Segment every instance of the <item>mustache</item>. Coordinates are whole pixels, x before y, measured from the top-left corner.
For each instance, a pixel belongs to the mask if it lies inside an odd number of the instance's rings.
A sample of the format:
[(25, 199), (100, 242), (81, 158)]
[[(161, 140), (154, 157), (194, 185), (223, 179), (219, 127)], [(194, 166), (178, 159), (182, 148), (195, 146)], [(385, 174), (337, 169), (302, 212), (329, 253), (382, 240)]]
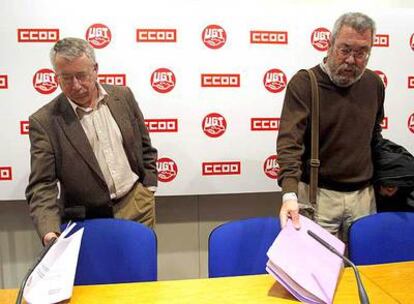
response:
[(350, 71), (354, 74), (355, 74), (361, 71), (362, 70), (357, 67), (359, 66), (354, 65), (350, 65), (346, 63), (344, 63), (340, 65), (337, 69), (338, 72), (343, 71), (345, 70)]

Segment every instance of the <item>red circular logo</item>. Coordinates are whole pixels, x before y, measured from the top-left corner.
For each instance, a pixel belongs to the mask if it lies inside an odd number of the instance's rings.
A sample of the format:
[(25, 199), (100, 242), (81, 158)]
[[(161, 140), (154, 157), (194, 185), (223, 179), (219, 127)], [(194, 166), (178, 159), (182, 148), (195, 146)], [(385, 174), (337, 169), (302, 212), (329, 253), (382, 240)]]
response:
[(272, 179), (277, 179), (278, 177), (279, 170), (279, 166), (277, 162), (277, 155), (270, 155), (265, 161), (263, 165), (263, 168), (265, 175)]
[(388, 83), (387, 77), (386, 76), (383, 72), (379, 70), (375, 70), (374, 72), (380, 77), (383, 82), (385, 88), (387, 87)]
[(413, 134), (414, 132), (414, 113), (410, 115), (408, 119), (408, 128)]
[(203, 119), (202, 124), (202, 128), (204, 132), (207, 136), (212, 137), (214, 138), (219, 137), (225, 133), (227, 126), (226, 120), (221, 114), (215, 113), (210, 113)]
[(271, 69), (265, 73), (263, 80), (263, 83), (265, 87), (269, 92), (276, 93), (283, 91), (287, 84), (287, 78), (285, 74), (282, 70), (278, 69)]
[(311, 43), (314, 48), (319, 51), (327, 51), (329, 47), (329, 40), (331, 33), (328, 29), (322, 27), (314, 30), (311, 35)]
[(414, 51), (414, 32), (411, 36), (410, 41), (410, 46), (413, 51)]
[(226, 43), (227, 37), (225, 30), (220, 26), (218, 25), (209, 25), (203, 30), (202, 35), (202, 40), (204, 44), (208, 47), (212, 49), (216, 49), (220, 48)]
[(41, 69), (37, 71), (33, 77), (33, 86), (39, 93), (44, 94), (49, 94), (54, 93), (58, 86), (57, 79), (56, 75), (54, 71), (50, 69)]
[(170, 70), (166, 68), (159, 68), (152, 73), (150, 81), (151, 85), (155, 91), (159, 92), (160, 93), (167, 93), (171, 91), (175, 86), (176, 82), (176, 79), (174, 73)]
[(112, 36), (110, 30), (106, 25), (97, 23), (92, 25), (87, 29), (86, 34), (86, 39), (93, 48), (100, 49), (106, 47), (111, 41)]
[(158, 159), (156, 163), (158, 174), (158, 180), (161, 182), (170, 182), (175, 179), (178, 173), (178, 168), (174, 160), (165, 157)]

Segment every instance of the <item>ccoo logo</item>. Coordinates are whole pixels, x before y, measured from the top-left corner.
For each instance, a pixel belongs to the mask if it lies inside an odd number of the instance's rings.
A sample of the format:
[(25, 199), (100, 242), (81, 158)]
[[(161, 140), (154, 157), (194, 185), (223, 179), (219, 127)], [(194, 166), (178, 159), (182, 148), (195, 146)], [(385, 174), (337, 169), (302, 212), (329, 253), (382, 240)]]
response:
[(277, 131), (279, 130), (280, 122), (280, 118), (251, 118), (251, 131)]
[(388, 117), (384, 117), (380, 125), (382, 129), (388, 129)]
[(111, 41), (112, 36), (110, 30), (106, 25), (97, 23), (92, 25), (87, 29), (86, 34), (86, 39), (93, 48), (100, 49), (106, 47)]
[(319, 51), (324, 51), (328, 50), (329, 46), (329, 41), (331, 33), (328, 29), (321, 27), (314, 30), (311, 35), (311, 43), (314, 48)]
[(270, 155), (265, 161), (263, 165), (263, 168), (265, 175), (272, 179), (277, 179), (278, 177), (279, 170), (279, 166), (277, 162), (277, 155)]
[(254, 31), (250, 31), (250, 43), (255, 44), (253, 43), (262, 44), (288, 44), (288, 32), (286, 31), (272, 31), (252, 30)]
[(160, 93), (167, 93), (169, 92), (175, 87), (176, 83), (176, 79), (174, 73), (170, 70), (166, 68), (159, 68), (152, 73), (150, 81), (151, 85), (155, 91), (159, 92)]
[(59, 29), (18, 29), (18, 42), (22, 43), (29, 42), (55, 42), (59, 40)]
[(204, 176), (217, 175), (240, 175), (241, 173), (241, 162), (239, 161), (224, 161), (220, 162), (203, 162), (202, 165), (202, 175)]
[(12, 167), (0, 167), (0, 181), (7, 181), (12, 180)]
[(201, 87), (227, 87), (225, 88), (234, 87), (240, 87), (240, 74), (201, 74)]
[(169, 158), (164, 157), (157, 160), (156, 164), (157, 166), (158, 176), (158, 180), (161, 182), (170, 182), (175, 179), (178, 173), (178, 169), (176, 164), (175, 161)]
[(388, 82), (388, 80), (386, 76), (383, 72), (379, 70), (375, 70), (374, 72), (380, 77), (383, 82), (385, 88), (387, 88)]
[(169, 132), (178, 132), (178, 119), (145, 119), (145, 124), (149, 132), (164, 132), (162, 133)]
[(21, 135), (25, 135), (29, 134), (29, 121), (20, 121), (20, 133)]
[(33, 86), (39, 93), (44, 94), (50, 94), (54, 92), (57, 88), (58, 86), (57, 79), (56, 75), (54, 71), (50, 69), (41, 69), (37, 71), (33, 77)]
[(137, 42), (176, 42), (176, 29), (137, 29)]
[(414, 113), (410, 115), (408, 119), (408, 128), (413, 134), (414, 132)]
[(278, 93), (280, 92), (286, 87), (287, 83), (287, 78), (284, 72), (278, 69), (272, 69), (268, 71), (267, 71), (265, 75), (264, 74), (263, 83), (264, 85), (267, 90), (273, 93)]
[(125, 86), (126, 84), (126, 75), (124, 74), (99, 74), (97, 77), (98, 82), (102, 84), (107, 84), (121, 86)]
[(6, 75), (0, 75), (0, 89), (7, 89), (8, 87), (8, 76)]
[(410, 89), (414, 89), (414, 76), (409, 76), (408, 79), (408, 88)]
[(227, 37), (225, 30), (220, 26), (218, 25), (209, 25), (203, 30), (202, 35), (202, 40), (204, 44), (208, 47), (212, 49), (216, 49), (220, 48), (226, 43)]
[(387, 34), (376, 34), (374, 38), (373, 46), (376, 47), (389, 47), (389, 35)]
[(210, 113), (203, 119), (202, 124), (202, 128), (204, 132), (207, 136), (215, 138), (219, 137), (224, 134), (227, 128), (227, 124), (226, 120), (221, 114), (215, 113)]

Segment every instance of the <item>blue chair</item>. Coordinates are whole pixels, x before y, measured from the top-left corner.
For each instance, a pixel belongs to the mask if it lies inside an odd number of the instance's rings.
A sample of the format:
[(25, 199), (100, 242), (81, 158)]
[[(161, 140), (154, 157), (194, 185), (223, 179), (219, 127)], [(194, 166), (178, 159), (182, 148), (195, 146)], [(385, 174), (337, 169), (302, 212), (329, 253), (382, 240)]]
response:
[(80, 249), (77, 268), (75, 278), (75, 285), (105, 284), (116, 283), (148, 281), (153, 281), (157, 280), (157, 243), (156, 236), (153, 230), (141, 224), (131, 221), (109, 218), (105, 219), (93, 219), (77, 222), (78, 226), (84, 227), (84, 231)]
[(216, 227), (210, 234), (209, 239), (208, 260), (209, 274), (209, 278), (216, 277), (262, 274), (266, 272), (265, 269), (268, 258), (266, 254), (269, 248), (280, 231), (280, 223), (278, 218), (253, 218), (229, 222)]
[(356, 265), (365, 265), (405, 261), (414, 260), (414, 213), (410, 212), (386, 212), (370, 215), (362, 218), (354, 222), (351, 226), (349, 232), (349, 257)]

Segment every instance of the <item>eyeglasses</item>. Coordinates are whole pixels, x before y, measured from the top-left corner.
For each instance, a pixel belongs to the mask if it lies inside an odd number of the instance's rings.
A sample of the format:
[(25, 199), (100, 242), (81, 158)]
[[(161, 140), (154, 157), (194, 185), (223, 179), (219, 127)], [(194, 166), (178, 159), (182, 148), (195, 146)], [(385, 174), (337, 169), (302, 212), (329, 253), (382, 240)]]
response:
[(90, 80), (92, 74), (90, 70), (89, 72), (80, 72), (72, 74), (57, 74), (57, 75), (63, 84), (68, 86), (73, 85), (75, 77), (79, 83), (84, 83)]
[(351, 54), (355, 59), (360, 60), (365, 60), (369, 58), (370, 53), (369, 49), (363, 49), (365, 48), (359, 49), (352, 49), (351, 47), (345, 46), (340, 46), (335, 48), (337, 49), (339, 55), (345, 58), (348, 58)]

